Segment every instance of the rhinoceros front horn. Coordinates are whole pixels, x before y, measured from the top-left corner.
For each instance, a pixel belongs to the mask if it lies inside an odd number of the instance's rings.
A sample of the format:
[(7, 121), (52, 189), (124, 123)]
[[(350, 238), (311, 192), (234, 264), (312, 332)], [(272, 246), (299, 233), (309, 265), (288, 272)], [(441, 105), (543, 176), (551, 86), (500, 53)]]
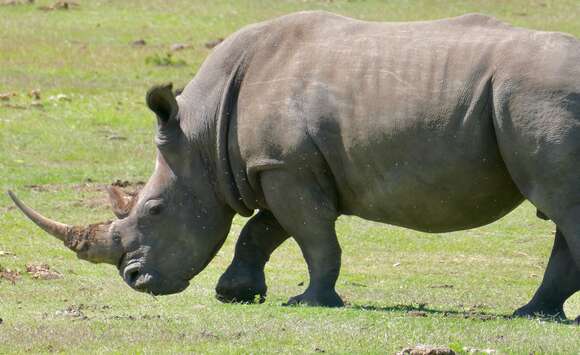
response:
[(96, 263), (108, 263), (117, 265), (123, 253), (121, 244), (119, 238), (114, 238), (110, 230), (111, 222), (92, 224), (85, 227), (68, 225), (54, 221), (43, 216), (31, 208), (27, 206), (16, 197), (14, 193), (8, 191), (9, 196), (20, 210), (32, 221), (42, 229), (48, 233), (63, 241), (65, 246), (76, 252), (78, 257), (85, 260)]

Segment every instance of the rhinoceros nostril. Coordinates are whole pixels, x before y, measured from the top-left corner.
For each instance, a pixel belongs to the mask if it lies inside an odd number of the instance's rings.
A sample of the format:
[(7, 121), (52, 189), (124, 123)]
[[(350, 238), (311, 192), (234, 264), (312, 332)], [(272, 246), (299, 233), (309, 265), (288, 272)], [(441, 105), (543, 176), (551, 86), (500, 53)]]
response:
[(140, 265), (136, 264), (127, 265), (123, 273), (123, 277), (126, 283), (132, 286), (134, 286), (140, 274)]

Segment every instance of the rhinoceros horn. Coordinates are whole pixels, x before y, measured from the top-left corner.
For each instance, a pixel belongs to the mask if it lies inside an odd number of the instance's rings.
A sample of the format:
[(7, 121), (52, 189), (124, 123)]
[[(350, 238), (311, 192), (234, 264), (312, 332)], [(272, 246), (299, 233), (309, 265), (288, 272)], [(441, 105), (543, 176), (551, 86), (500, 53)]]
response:
[(132, 208), (136, 201), (136, 196), (127, 195), (123, 191), (119, 189), (114, 186), (107, 186), (106, 188), (109, 198), (113, 212), (119, 219), (125, 218), (129, 215)]
[(32, 221), (42, 229), (48, 233), (63, 241), (65, 246), (76, 252), (79, 258), (95, 263), (103, 263), (118, 264), (123, 254), (121, 242), (119, 237), (116, 238), (111, 231), (111, 222), (92, 224), (85, 227), (68, 225), (51, 220), (43, 216), (31, 208), (27, 206), (16, 197), (14, 193), (7, 191), (10, 197), (21, 211)]

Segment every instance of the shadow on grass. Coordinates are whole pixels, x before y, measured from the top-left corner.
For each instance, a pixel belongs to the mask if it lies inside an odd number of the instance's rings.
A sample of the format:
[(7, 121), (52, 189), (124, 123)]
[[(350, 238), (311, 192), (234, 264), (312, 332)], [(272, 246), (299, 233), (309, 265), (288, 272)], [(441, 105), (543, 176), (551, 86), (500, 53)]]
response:
[[(382, 306), (366, 305), (348, 305), (350, 309), (380, 312), (388, 312), (405, 313), (411, 317), (427, 317), (430, 315), (439, 315), (444, 317), (470, 319), (483, 321), (496, 320), (504, 320), (517, 319), (520, 317), (515, 317), (511, 315), (490, 313), (486, 312), (466, 310), (467, 311), (449, 310), (444, 310), (432, 309), (420, 304), (421, 305), (399, 305), (380, 307)], [(536, 318), (528, 318), (563, 324), (570, 324), (579, 325), (578, 321), (571, 320), (554, 317), (540, 317)]]

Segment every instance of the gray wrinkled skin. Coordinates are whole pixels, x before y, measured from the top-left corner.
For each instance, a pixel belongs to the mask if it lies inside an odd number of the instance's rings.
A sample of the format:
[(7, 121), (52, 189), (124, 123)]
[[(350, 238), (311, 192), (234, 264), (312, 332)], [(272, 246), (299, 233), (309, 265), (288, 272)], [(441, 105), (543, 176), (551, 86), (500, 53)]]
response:
[[(404, 23), (370, 23), (322, 12), (303, 12), (246, 27), (219, 44), (175, 102), (168, 87), (156, 87), (148, 94), (148, 105), (159, 116), (157, 169), (127, 216), (113, 223), (112, 229), (122, 237), (125, 255), (118, 266), (131, 287), (161, 295), (180, 291), (208, 263), (225, 239), (234, 213), (248, 216), (259, 209), (242, 230), (233, 261), (216, 286), (219, 300), (248, 302), (266, 295), (263, 267), (275, 249), (291, 235), (301, 248), (309, 268), (310, 283), (304, 293), (290, 299), (288, 303), (341, 307), (343, 303), (333, 287), (339, 274), (341, 250), (333, 226), (341, 213), (427, 232), (455, 231), (481, 226), (499, 219), (527, 199), (539, 209), (539, 215), (557, 224), (556, 242), (542, 284), (529, 304), (516, 311), (516, 315), (527, 316), (542, 314), (565, 318), (561, 305), (580, 288), (580, 101), (580, 42), (568, 35), (515, 28), (480, 14), (436, 21)], [(152, 213), (156, 204), (162, 204), (161, 213)]]

